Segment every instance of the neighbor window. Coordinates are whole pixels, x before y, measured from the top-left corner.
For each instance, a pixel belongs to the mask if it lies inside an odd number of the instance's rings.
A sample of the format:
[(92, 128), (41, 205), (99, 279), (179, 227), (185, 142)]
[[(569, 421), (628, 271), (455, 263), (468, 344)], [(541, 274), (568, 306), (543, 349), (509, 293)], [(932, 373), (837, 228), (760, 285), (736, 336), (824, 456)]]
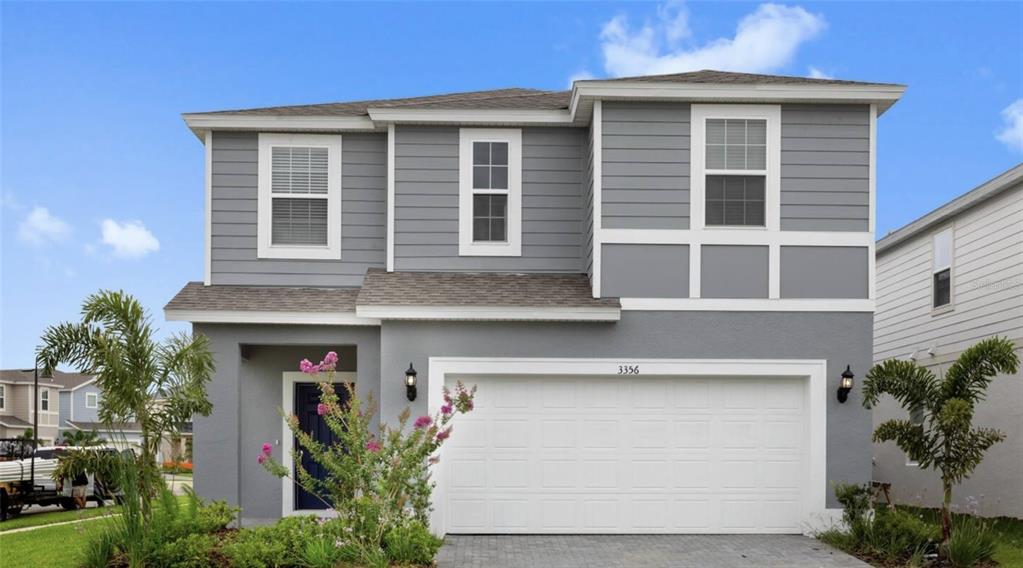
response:
[(767, 176), (767, 119), (729, 118), (707, 118), (705, 124), (705, 225), (710, 226), (765, 226), (765, 211)]
[(467, 129), (460, 130), (460, 200), (459, 205), (460, 255), (518, 256), (521, 252), (521, 131), (512, 129)]
[(85, 407), (90, 409), (94, 409), (98, 407), (98, 393), (86, 393), (85, 398)]
[(933, 308), (940, 308), (951, 304), (952, 294), (952, 276), (953, 238), (952, 229), (948, 228), (934, 235), (932, 240), (933, 248), (932, 259), (932, 304)]
[[(909, 421), (915, 426), (923, 426), (925, 421), (925, 414), (923, 408), (918, 408), (911, 409)], [(916, 466), (920, 464), (906, 456), (906, 466)]]
[(4, 410), (6, 407), (6, 391), (4, 385), (0, 385), (0, 410)]
[(43, 412), (49, 412), (49, 390), (42, 390), (40, 394), (40, 410)]
[(340, 259), (341, 137), (333, 135), (281, 134), (259, 134), (259, 201), (258, 246), (259, 258)]

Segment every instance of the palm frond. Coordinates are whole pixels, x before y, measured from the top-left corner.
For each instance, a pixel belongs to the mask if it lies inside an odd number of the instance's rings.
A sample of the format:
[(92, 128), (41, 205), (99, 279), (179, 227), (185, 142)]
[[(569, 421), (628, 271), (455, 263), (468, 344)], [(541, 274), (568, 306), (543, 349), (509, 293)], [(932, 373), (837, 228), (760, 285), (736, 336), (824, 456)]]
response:
[(1013, 342), (1004, 337), (993, 337), (981, 341), (964, 351), (949, 368), (941, 385), (943, 399), (956, 398), (966, 400), (973, 404), (985, 398), (985, 392), (994, 377), (1000, 374), (1015, 374), (1019, 368), (1019, 361)]
[(866, 375), (862, 391), (864, 407), (871, 408), (876, 405), (881, 395), (886, 394), (890, 395), (898, 401), (903, 408), (911, 409), (918, 408), (931, 408), (937, 396), (936, 380), (932, 372), (912, 361), (889, 359), (873, 366)]

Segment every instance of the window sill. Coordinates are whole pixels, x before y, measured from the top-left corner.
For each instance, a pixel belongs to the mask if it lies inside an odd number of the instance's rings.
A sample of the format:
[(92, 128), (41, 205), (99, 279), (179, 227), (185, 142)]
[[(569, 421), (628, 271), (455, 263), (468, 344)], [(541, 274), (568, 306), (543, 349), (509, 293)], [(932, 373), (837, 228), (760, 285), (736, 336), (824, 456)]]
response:
[(521, 257), (521, 246), (510, 243), (462, 243), (459, 247), (459, 256), (509, 257)]
[(934, 317), (946, 314), (954, 311), (954, 304), (946, 304), (946, 305), (939, 307), (931, 309), (930, 316)]
[(305, 260), (341, 260), (341, 255), (340, 244), (333, 246), (319, 246), (315, 247), (299, 246), (261, 246), (258, 251), (257, 258), (262, 259), (282, 259)]

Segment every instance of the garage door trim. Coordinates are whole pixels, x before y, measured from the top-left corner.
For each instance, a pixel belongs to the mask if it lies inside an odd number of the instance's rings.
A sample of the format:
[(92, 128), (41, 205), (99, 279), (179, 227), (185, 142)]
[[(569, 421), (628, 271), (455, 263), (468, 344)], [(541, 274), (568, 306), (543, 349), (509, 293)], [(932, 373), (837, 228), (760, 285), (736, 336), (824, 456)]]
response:
[[(807, 461), (806, 484), (802, 493), (804, 523), (808, 528), (825, 523), (835, 515), (826, 509), (827, 361), (823, 360), (767, 359), (624, 359), (554, 358), (448, 357), (430, 357), (428, 367), (427, 402), (431, 414), (437, 412), (443, 403), (443, 387), (448, 375), (565, 375), (620, 376), (624, 382), (633, 378), (663, 376), (787, 378), (797, 377), (806, 380), (805, 399), (808, 413), (809, 430), (806, 450), (809, 454)], [(431, 515), (431, 530), (442, 537), (448, 530), (443, 506), (446, 489), (443, 483), (438, 483), (434, 491), (434, 509)], [(442, 469), (446, 461), (442, 458), (434, 467), (433, 479), (444, 480)]]

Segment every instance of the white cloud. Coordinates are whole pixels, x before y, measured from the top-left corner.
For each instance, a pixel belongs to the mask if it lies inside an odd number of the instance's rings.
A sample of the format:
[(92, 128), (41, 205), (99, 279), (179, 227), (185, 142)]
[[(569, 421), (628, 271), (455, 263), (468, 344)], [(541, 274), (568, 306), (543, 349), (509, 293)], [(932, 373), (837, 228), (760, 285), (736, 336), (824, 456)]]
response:
[(112, 219), (104, 219), (101, 223), (102, 243), (111, 247), (115, 257), (130, 259), (141, 258), (152, 252), (158, 251), (160, 246), (155, 236), (145, 227), (141, 221), (131, 221), (119, 222)]
[(18, 230), (18, 239), (36, 246), (40, 246), (65, 240), (70, 236), (72, 229), (70, 225), (61, 219), (50, 214), (47, 208), (36, 206), (20, 224)]
[(789, 63), (801, 45), (821, 33), (827, 25), (823, 16), (813, 14), (801, 7), (776, 4), (762, 4), (738, 23), (735, 36), (731, 38), (718, 38), (701, 45), (686, 45), (684, 41), (692, 38), (687, 8), (682, 4), (674, 3), (658, 7), (656, 20), (647, 22), (639, 29), (632, 29), (624, 15), (617, 16), (605, 24), (601, 34), (605, 70), (612, 76), (676, 73), (704, 69), (759, 73), (776, 71)]
[(814, 66), (810, 66), (808, 69), (809, 77), (817, 79), (833, 79), (835, 78), (831, 75)]
[(1002, 129), (996, 134), (996, 138), (1011, 149), (1019, 152), (1023, 152), (1023, 98), (1020, 98), (1001, 111), (1004, 124)]

